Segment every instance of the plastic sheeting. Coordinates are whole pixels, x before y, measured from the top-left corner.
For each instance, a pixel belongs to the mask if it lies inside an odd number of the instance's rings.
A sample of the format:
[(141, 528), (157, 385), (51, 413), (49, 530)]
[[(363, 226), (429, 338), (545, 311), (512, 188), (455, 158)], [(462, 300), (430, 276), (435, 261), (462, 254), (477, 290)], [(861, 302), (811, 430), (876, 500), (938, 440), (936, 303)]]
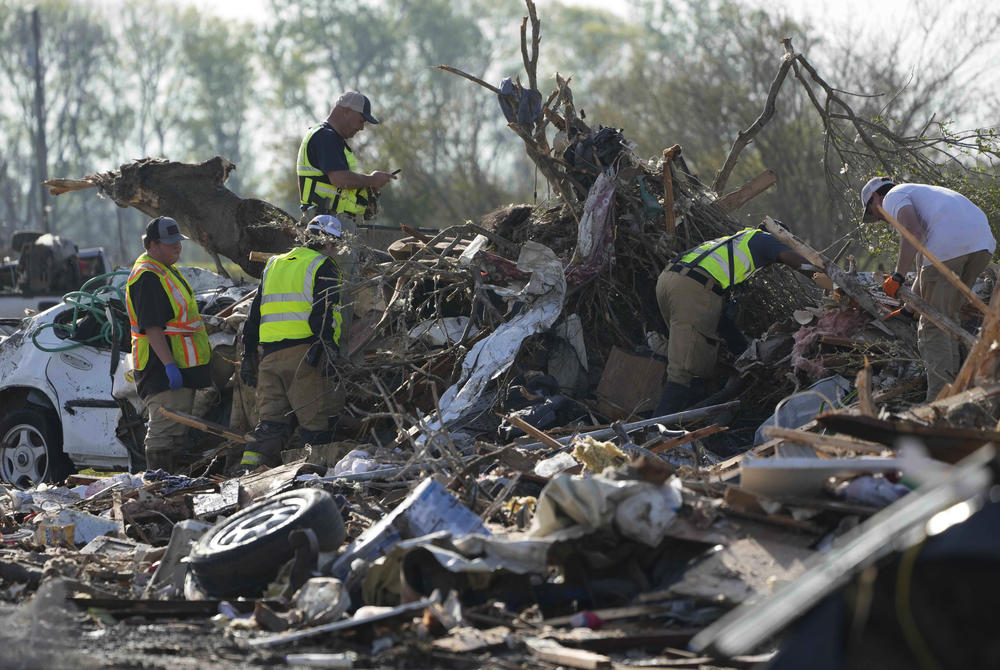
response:
[(442, 394), (439, 403), (441, 415), (423, 424), (426, 430), (436, 430), (461, 417), (477, 402), (489, 382), (504, 372), (513, 362), (524, 339), (551, 327), (561, 313), (566, 292), (566, 284), (561, 261), (550, 248), (530, 241), (523, 244), (517, 263), (517, 269), (531, 273), (531, 278), (521, 290), (493, 287), (494, 292), (513, 303), (521, 302), (523, 306), (518, 313), (496, 329), (492, 334), (475, 344), (463, 361), (460, 379)]

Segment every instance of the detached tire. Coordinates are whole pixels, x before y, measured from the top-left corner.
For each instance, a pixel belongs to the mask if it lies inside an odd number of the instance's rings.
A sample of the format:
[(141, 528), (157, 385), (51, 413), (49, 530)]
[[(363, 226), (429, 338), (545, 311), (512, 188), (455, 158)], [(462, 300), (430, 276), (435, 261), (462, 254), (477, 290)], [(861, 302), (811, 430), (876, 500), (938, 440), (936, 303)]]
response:
[(27, 489), (43, 482), (60, 482), (74, 470), (72, 464), (63, 452), (54, 419), (44, 410), (32, 407), (21, 407), (0, 418), (0, 479), (20, 489)]
[(333, 497), (323, 490), (307, 488), (288, 492), (250, 506), (209, 530), (193, 547), (188, 559), (192, 570), (203, 589), (214, 597), (258, 596), (276, 576), (280, 567), (295, 555), (287, 536), (296, 529), (311, 529), (316, 534), (320, 552), (334, 551), (343, 543), (346, 535), (342, 518)]

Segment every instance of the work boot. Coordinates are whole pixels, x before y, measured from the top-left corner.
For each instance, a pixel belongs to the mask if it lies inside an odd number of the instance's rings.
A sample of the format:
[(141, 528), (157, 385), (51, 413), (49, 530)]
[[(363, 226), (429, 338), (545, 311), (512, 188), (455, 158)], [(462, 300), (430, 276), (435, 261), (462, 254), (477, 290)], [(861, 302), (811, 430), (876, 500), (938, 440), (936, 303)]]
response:
[(146, 450), (146, 467), (147, 471), (162, 470), (173, 475), (175, 468), (173, 455), (170, 450)]
[(693, 395), (690, 387), (669, 380), (665, 385), (662, 391), (659, 403), (653, 414), (654, 417), (659, 417), (679, 412), (693, 404)]
[(281, 464), (280, 454), (288, 435), (288, 425), (280, 422), (264, 420), (260, 422), (254, 430), (249, 435), (254, 441), (247, 444), (240, 464), (241, 468), (245, 466), (254, 469), (261, 465), (269, 467), (274, 467)]
[(313, 431), (305, 429), (300, 429), (300, 438), (303, 447), (308, 446), (316, 446), (329, 443), (333, 441), (333, 430), (329, 429), (318, 431)]

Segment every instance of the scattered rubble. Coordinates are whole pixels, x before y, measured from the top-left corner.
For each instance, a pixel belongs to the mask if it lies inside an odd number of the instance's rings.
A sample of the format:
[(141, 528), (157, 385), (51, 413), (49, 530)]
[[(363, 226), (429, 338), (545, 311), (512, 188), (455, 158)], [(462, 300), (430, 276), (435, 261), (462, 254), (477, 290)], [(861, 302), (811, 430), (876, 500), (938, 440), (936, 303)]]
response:
[[(354, 325), (339, 371), (348, 400), (332, 444), (313, 445), (290, 436), (281, 466), (227, 478), (255, 421), (252, 397), (233, 370), (251, 286), (215, 292), (205, 320), (211, 325), (219, 396), (204, 403), (227, 411), (178, 418), (193, 428), (187, 473), (143, 472), (134, 435), (140, 406), (123, 395), (121, 316), (107, 300), (111, 338), (96, 344), (76, 335), (77, 313), (59, 319), (64, 306), (29, 319), (0, 349), (0, 371), (12, 376), (45, 323), (55, 340), (71, 340), (109, 365), (86, 390), (119, 418), (101, 425), (112, 451), (88, 452), (73, 441), (70, 419), (99, 406), (50, 402), (58, 423), (30, 422), (27, 410), (43, 417), (39, 396), (4, 388), (0, 461), (32, 455), (31, 467), (10, 460), (0, 492), (0, 600), (15, 632), (42, 610), (26, 641), (7, 638), (11, 657), (54, 668), (53, 653), (75, 658), (63, 645), (37, 652), (38, 631), (64, 635), (72, 620), (82, 649), (100, 638), (127, 638), (143, 652), (143, 667), (170, 667), (179, 647), (132, 640), (176, 629), (199, 640), (188, 647), (221, 667), (287, 664), (296, 667), (746, 667), (767, 661), (781, 668), (812, 665), (803, 636), (844, 654), (850, 634), (861, 657), (892, 648), (896, 666), (929, 654), (945, 667), (987, 667), (997, 650), (982, 621), (959, 628), (993, 601), (952, 576), (964, 599), (950, 604), (953, 621), (934, 618), (941, 593), (928, 578), (952, 565), (993, 586), (996, 548), (969, 535), (996, 515), (997, 339), (1000, 334), (996, 266), (974, 289), (991, 307), (972, 314), (971, 351), (957, 380), (933, 403), (916, 402), (923, 390), (912, 325), (882, 320), (898, 302), (884, 297), (869, 274), (846, 271), (768, 221), (768, 228), (828, 272), (835, 286), (822, 293), (777, 267), (752, 280), (741, 297), (748, 347), (721, 358), (719, 380), (701, 407), (645, 419), (664, 381), (665, 330), (653, 298), (653, 279), (676, 252), (739, 228), (726, 209), (774, 183), (772, 174), (720, 199), (691, 175), (677, 146), (655, 161), (640, 161), (619, 131), (589, 128), (576, 113), (567, 81), (526, 123), (519, 100), (534, 100), (534, 63), (524, 48), (531, 86), (505, 85), (510, 122), (560, 197), (536, 207), (512, 206), (428, 237), (418, 232), (378, 253), (353, 240), (362, 258), (360, 279), (352, 290)], [(78, 466), (97, 454), (126, 473), (59, 476), (41, 460), (61, 447)], [(531, 126), (553, 122), (574, 151), (557, 161)], [(136, 164), (132, 170), (86, 182), (119, 193), (141, 171), (164, 165)], [(230, 239), (245, 260), (247, 240), (287, 242), (280, 229)], [(154, 201), (155, 179), (141, 195), (144, 208)], [(811, 630), (803, 627), (831, 608), (841, 607)], [(958, 635), (970, 640), (959, 654), (951, 646)]]

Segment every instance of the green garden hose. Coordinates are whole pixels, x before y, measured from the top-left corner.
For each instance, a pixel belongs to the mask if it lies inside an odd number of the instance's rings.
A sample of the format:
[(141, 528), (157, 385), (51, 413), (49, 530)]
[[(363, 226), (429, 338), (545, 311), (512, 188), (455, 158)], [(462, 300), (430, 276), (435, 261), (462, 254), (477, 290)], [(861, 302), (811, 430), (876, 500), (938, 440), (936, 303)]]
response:
[[(99, 275), (87, 281), (80, 290), (71, 292), (63, 296), (63, 302), (73, 305), (72, 318), (64, 323), (51, 322), (42, 325), (31, 336), (32, 343), (40, 350), (48, 352), (57, 352), (70, 350), (83, 345), (112, 345), (119, 331), (108, 321), (108, 307), (111, 300), (125, 301), (123, 287), (114, 285), (111, 280), (115, 276), (128, 274), (129, 270), (117, 270), (110, 273)], [(91, 315), (98, 325), (97, 334), (81, 340), (76, 339), (79, 321), (87, 315)], [(47, 347), (40, 344), (36, 338), (47, 328), (53, 328), (59, 338), (70, 340), (67, 344), (56, 347)]]

